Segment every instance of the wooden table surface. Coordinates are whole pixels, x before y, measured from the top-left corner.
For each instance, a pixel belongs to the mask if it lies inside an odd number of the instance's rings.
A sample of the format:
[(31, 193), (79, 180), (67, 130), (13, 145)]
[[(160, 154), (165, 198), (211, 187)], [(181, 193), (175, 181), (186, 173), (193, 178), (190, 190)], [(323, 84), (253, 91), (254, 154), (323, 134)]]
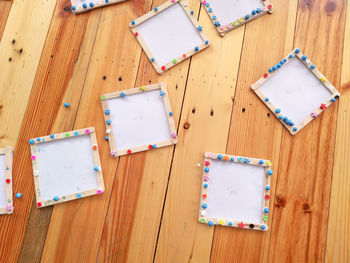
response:
[[(212, 43), (211, 47), (178, 65), (161, 76), (157, 74), (129, 29), (128, 22), (165, 1), (133, 0), (78, 15), (70, 13), (70, 0), (0, 1), (0, 146), (10, 145), (14, 147), (13, 181), (14, 193), (21, 192), (23, 198), (14, 200), (14, 214), (0, 216), (0, 254), (1, 262), (175, 262), (342, 262), (350, 262), (350, 2), (346, 0), (274, 0), (274, 13), (256, 20), (229, 33), (223, 38), (218, 35), (208, 16), (201, 7), (199, 0), (188, 0), (188, 4), (194, 11)], [(196, 163), (202, 163), (204, 151), (220, 152), (269, 159), (273, 162), (271, 209), (268, 232), (242, 230), (219, 226), (211, 227), (197, 222), (201, 179), (201, 170)], [(94, 125), (97, 132), (106, 189), (104, 194), (40, 209), (35, 206), (33, 180), (28, 142), (30, 138)], [(179, 136), (178, 145), (114, 159), (110, 158), (108, 145), (104, 140), (105, 129), (100, 102), (100, 94), (161, 81), (167, 84)], [(304, 51), (342, 94), (341, 99), (295, 136), (289, 133), (249, 88), (269, 67), (295, 47)], [(67, 101), (72, 105), (68, 110), (62, 105)]]

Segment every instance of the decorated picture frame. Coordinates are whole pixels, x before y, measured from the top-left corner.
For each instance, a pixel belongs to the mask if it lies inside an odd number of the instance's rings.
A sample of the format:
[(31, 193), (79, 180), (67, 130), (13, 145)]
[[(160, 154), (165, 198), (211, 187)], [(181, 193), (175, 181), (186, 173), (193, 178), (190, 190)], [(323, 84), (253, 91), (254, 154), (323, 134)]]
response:
[(128, 0), (71, 0), (72, 10), (73, 13), (77, 14), (89, 11), (93, 9), (105, 6), (119, 3), (127, 1)]
[[(160, 83), (106, 94), (101, 96), (101, 101), (106, 127), (106, 135), (105, 140), (108, 140), (110, 148), (110, 153), (112, 157), (117, 157), (143, 151), (148, 151), (178, 143), (177, 132), (168, 94), (165, 83)], [(142, 123), (138, 122), (142, 119)], [(148, 96), (145, 98), (141, 97)]]
[[(171, 0), (164, 3), (142, 16), (132, 21), (130, 25), (131, 30), (159, 75), (161, 74), (178, 64), (203, 50), (209, 46), (210, 42), (196, 18), (193, 11), (188, 6), (187, 2), (180, 0)], [(185, 41), (180, 41), (182, 36)], [(154, 25), (150, 25), (153, 20)]]
[(12, 174), (13, 152), (13, 151), (12, 147), (8, 146), (7, 147), (1, 148), (0, 149), (0, 174), (2, 181), (0, 185), (1, 190), (2, 189), (1, 194), (2, 196), (0, 197), (1, 203), (0, 210), (0, 214), (12, 214), (14, 209), (13, 205)]
[[(285, 57), (277, 64), (271, 67), (258, 81), (251, 85), (251, 88), (261, 100), (289, 131), (293, 136), (297, 133), (332, 104), (340, 98), (340, 93), (322, 73), (318, 69), (307, 56), (302, 53), (297, 47)], [(279, 78), (283, 78), (284, 85), (278, 84), (278, 79), (274, 78), (276, 74), (280, 74), (286, 68), (290, 67), (289, 72), (285, 71)], [(292, 88), (283, 88), (289, 85), (294, 86), (294, 81), (298, 83)], [(300, 84), (299, 81), (305, 81), (306, 84)], [(285, 111), (280, 105), (285, 104)], [(291, 117), (287, 115), (293, 115), (296, 121)], [(293, 74), (290, 73), (293, 68)]]
[[(234, 17), (227, 19), (222, 20), (224, 15), (231, 15), (233, 11), (239, 10), (234, 6), (229, 5), (238, 5), (233, 3), (233, 1), (225, 0), (200, 0), (202, 4), (210, 18), (220, 36), (224, 36), (228, 32), (234, 30), (234, 29), (258, 18), (268, 13), (271, 14), (273, 10), (273, 5), (267, 0), (244, 0), (245, 3), (255, 1), (262, 5), (259, 7), (254, 5), (254, 8), (252, 9), (242, 11), (243, 15), (237, 15), (240, 17)], [(220, 7), (218, 6), (216, 10), (215, 5), (222, 5)], [(222, 15), (220, 18), (220, 14)]]
[(94, 127), (81, 129), (34, 138), (29, 139), (36, 197), (37, 207), (40, 208), (65, 202), (89, 196), (102, 194), (105, 190), (99, 154), (99, 150)]
[(217, 225), (235, 227), (242, 229), (260, 230), (264, 231), (268, 230), (268, 223), (270, 191), (270, 183), (273, 172), (271, 169), (272, 163), (268, 160), (244, 157), (217, 153), (205, 152), (202, 179), (199, 213), (199, 222), (210, 226)]

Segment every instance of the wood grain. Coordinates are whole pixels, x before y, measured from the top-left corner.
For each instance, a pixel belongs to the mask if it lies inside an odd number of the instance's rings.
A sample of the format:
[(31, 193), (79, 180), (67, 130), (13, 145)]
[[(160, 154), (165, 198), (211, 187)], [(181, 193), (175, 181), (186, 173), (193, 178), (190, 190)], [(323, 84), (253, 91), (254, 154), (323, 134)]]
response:
[[(233, 257), (239, 262), (267, 262), (269, 242), (271, 234), (271, 227), (273, 218), (273, 210), (274, 196), (278, 174), (278, 165), (283, 127), (268, 109), (248, 87), (262, 76), (270, 66), (275, 64), (293, 48), (293, 40), (297, 7), (297, 3), (293, 0), (275, 6), (275, 11), (273, 15), (265, 16), (247, 25), (245, 34), (238, 79), (227, 147), (226, 153), (271, 160), (274, 173), (271, 179), (271, 188), (270, 211), (268, 222), (270, 229), (266, 232), (235, 229), (224, 227), (216, 226), (211, 256), (212, 262), (229, 262)], [(271, 47), (267, 52), (265, 47)], [(273, 38), (276, 34), (280, 38)]]
[[(215, 28), (198, 0), (186, 1), (194, 12), (212, 43), (207, 49), (159, 76), (130, 31), (128, 23), (166, 0), (132, 0), (77, 15), (71, 13), (70, 0), (0, 1), (0, 59), (2, 63), (0, 74), (0, 146), (9, 144), (14, 146), (13, 193), (22, 192), (22, 198), (14, 200), (15, 214), (0, 216), (0, 262), (7, 262), (225, 262), (346, 262), (350, 260), (349, 239), (349, 138), (349, 105), (350, 9), (348, 1), (341, 0), (297, 1), (273, 1), (274, 13), (258, 19), (227, 34), (224, 39), (218, 36)], [(272, 159), (274, 172), (271, 201), (270, 230), (265, 233), (219, 227), (212, 228), (197, 222), (201, 174), (203, 155), (205, 151), (226, 152)], [(38, 210), (35, 205), (28, 138), (94, 125), (97, 133), (106, 188), (105, 194)], [(178, 145), (114, 159), (110, 157), (108, 143), (104, 141), (105, 129), (100, 102), (101, 94), (162, 81), (166, 82), (179, 135)], [(249, 89), (250, 85), (293, 47), (300, 47), (342, 93), (342, 98), (293, 138), (273, 116), (268, 117), (268, 110)], [(62, 106), (67, 100), (72, 105), (68, 110)]]
[[(334, 104), (323, 113), (317, 120), (312, 122), (294, 137), (290, 136), (283, 130), (283, 134), (278, 175), (278, 179), (270, 245), (269, 250), (269, 261), (282, 262), (286, 261), (307, 262), (324, 262), (327, 233), (327, 225), (333, 160), (336, 129), (336, 117), (338, 105)], [(311, 2), (299, 1), (294, 44), (305, 52), (335, 86), (339, 88), (340, 72), (333, 68), (341, 68), (342, 50), (344, 36), (345, 14), (345, 1), (340, 0), (331, 2), (324, 0)]]
[(244, 26), (226, 35), (224, 40), (219, 37), (209, 18), (205, 12), (201, 12), (199, 20), (212, 43), (211, 47), (206, 51), (192, 58), (184, 100), (179, 129), (179, 141), (176, 147), (171, 171), (169, 185), (161, 225), (155, 260), (155, 262), (208, 262), (209, 260), (214, 228), (198, 223), (198, 216), (201, 186), (201, 179), (202, 169), (197, 164), (203, 164), (204, 151), (225, 152), (236, 80), (244, 32)]
[[(25, 111), (29, 96), (42, 51), (45, 40), (52, 16), (56, 1), (52, 0), (47, 1), (42, 0), (38, 1), (13, 1), (6, 25), (0, 44), (0, 61), (4, 63), (0, 72), (0, 95), (1, 93), (0, 103), (3, 107), (0, 117), (0, 123), (3, 123), (0, 128), (0, 136), (1, 138), (0, 145), (14, 145), (16, 142)], [(15, 40), (14, 44), (11, 43)]]
[(350, 91), (350, 14), (350, 5), (348, 2), (347, 7), (347, 13), (345, 31), (345, 36), (343, 56), (340, 87), (340, 91), (343, 95), (339, 102), (337, 126), (333, 173), (328, 224), (328, 230), (325, 257), (325, 262), (350, 262), (350, 176), (350, 154), (349, 150), (350, 140)]
[(0, 1), (0, 39), (1, 41), (2, 36), (7, 20), (10, 10), (12, 3), (13, 2), (7, 1)]
[[(101, 95), (115, 90), (115, 85), (110, 84), (119, 82), (123, 89), (128, 88), (133, 85), (132, 76), (136, 77), (137, 68), (133, 65), (138, 62), (137, 55), (141, 55), (137, 45), (131, 45), (127, 44), (133, 37), (127, 26), (116, 29), (115, 24), (122, 24), (131, 20), (130, 16), (137, 10), (133, 2), (126, 2), (106, 8), (96, 10), (91, 13), (102, 11), (99, 21), (97, 35), (87, 37), (94, 39), (91, 57), (85, 64), (81, 64), (74, 71), (81, 71), (87, 69), (86, 77), (81, 76), (84, 82), (78, 81), (80, 75), (74, 72), (73, 77), (69, 86), (73, 87), (80, 86), (84, 87), (81, 101), (79, 105), (80, 113), (76, 116), (75, 128), (91, 125), (95, 126), (101, 151), (101, 157), (106, 190), (102, 196), (92, 197), (83, 204), (73, 203), (55, 207), (51, 219), (42, 258), (43, 262), (61, 261), (74, 262), (81, 260), (85, 262), (94, 262), (97, 256), (101, 237), (115, 176), (116, 168), (119, 162), (110, 157), (108, 145), (104, 140), (105, 132), (103, 117), (100, 101)], [(79, 54), (85, 54), (91, 50), (90, 46), (86, 44)], [(122, 76), (125, 81), (120, 81), (118, 76)], [(123, 37), (125, 42), (116, 41)], [(126, 54), (122, 58), (119, 54)], [(102, 76), (106, 76), (105, 81)], [(74, 252), (79, 250), (79, 254)]]

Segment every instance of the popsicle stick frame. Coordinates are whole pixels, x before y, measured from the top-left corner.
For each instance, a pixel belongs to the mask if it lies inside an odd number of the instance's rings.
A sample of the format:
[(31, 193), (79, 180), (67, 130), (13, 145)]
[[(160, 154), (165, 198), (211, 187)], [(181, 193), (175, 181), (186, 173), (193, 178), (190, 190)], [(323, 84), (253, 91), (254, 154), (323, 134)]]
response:
[(105, 6), (123, 2), (128, 0), (71, 0), (72, 7), (72, 11), (76, 14), (84, 12), (89, 11), (92, 9), (93, 9)]
[[(270, 178), (273, 173), (271, 169), (272, 163), (268, 160), (259, 159), (222, 154), (207, 152), (204, 155), (204, 166), (202, 180), (199, 214), (199, 222), (210, 226), (217, 225), (236, 227), (243, 229), (249, 229), (267, 231), (268, 227), (267, 223), (269, 210), (270, 186)], [(250, 221), (241, 220), (242, 218), (250, 219)], [(210, 206), (221, 206), (218, 208)], [(241, 179), (241, 183), (236, 183)], [(218, 213), (222, 216), (220, 219)], [(239, 169), (234, 171), (231, 169)], [(247, 170), (250, 174), (248, 176)], [(254, 195), (252, 198), (250, 194)]]
[(97, 194), (98, 195), (102, 194), (105, 190), (95, 131), (93, 127), (82, 129), (29, 139), (34, 179), (36, 199), (38, 208), (44, 207)]
[(228, 32), (268, 13), (272, 14), (273, 6), (269, 1), (265, 0), (256, 0), (257, 2), (261, 2), (263, 7), (258, 7), (252, 10), (248, 13), (241, 17), (232, 17), (231, 21), (226, 19), (225, 25), (221, 23), (220, 20), (223, 19), (220, 15), (221, 11), (216, 14), (216, 9), (212, 6), (212, 2), (218, 2), (214, 5), (222, 5), (221, 9), (226, 9), (225, 13), (230, 16), (231, 12), (227, 12), (229, 5), (237, 10), (238, 8), (234, 7), (237, 3), (236, 4), (231, 1), (215, 0), (205, 1), (207, 0), (200, 0), (220, 36), (224, 36)]
[[(112, 157), (116, 157), (137, 152), (152, 150), (156, 148), (172, 145), (177, 143), (177, 133), (168, 94), (165, 83), (155, 84), (106, 94), (101, 96), (101, 100), (106, 126), (106, 135), (105, 139), (109, 141), (110, 153)], [(148, 143), (131, 147), (125, 147), (131, 143), (126, 141), (121, 148), (117, 147), (118, 140), (123, 136), (124, 140), (127, 138), (135, 140), (138, 133), (141, 137), (140, 142), (146, 141)], [(150, 120), (154, 126), (147, 122), (143, 128), (142, 125), (131, 127), (134, 123), (127, 122), (131, 119), (137, 119)], [(113, 112), (109, 103), (114, 99), (123, 100), (121, 105), (116, 108), (117, 113)], [(159, 141), (148, 141), (149, 137), (145, 134), (152, 134), (152, 140), (159, 137), (154, 135), (157, 130), (163, 131), (161, 135), (163, 139)], [(156, 92), (155, 96), (143, 99), (140, 96), (136, 102), (133, 98), (134, 95), (140, 95), (144, 96), (152, 92)], [(165, 109), (161, 109), (160, 105), (153, 109), (152, 104), (156, 104), (155, 99), (160, 101), (161, 106)], [(129, 114), (133, 114), (125, 118), (112, 120), (113, 116), (118, 117), (123, 116)], [(161, 122), (162, 129), (156, 127), (156, 122)], [(140, 118), (140, 112), (145, 110), (147, 108), (147, 112)], [(148, 105), (142, 105), (143, 101), (148, 102)], [(127, 103), (131, 103), (130, 105), (126, 106)], [(149, 118), (146, 115), (154, 117)], [(118, 139), (117, 132), (120, 137)]]
[[(153, 10), (134, 20), (130, 24), (131, 30), (151, 62), (158, 74), (162, 74), (169, 69), (188, 58), (208, 47), (210, 43), (202, 27), (196, 19), (193, 12), (188, 6), (187, 2), (180, 0), (172, 0), (164, 3), (158, 7), (154, 7)], [(148, 24), (153, 21), (155, 29)], [(157, 18), (162, 20), (157, 22)]]
[[(320, 114), (328, 107), (340, 97), (340, 93), (306, 56), (297, 47), (276, 65), (272, 66), (258, 81), (251, 85), (251, 88), (256, 94), (275, 115), (293, 136)], [(284, 85), (276, 85), (275, 75), (283, 71), (288, 67), (292, 67), (294, 71), (298, 69), (299, 75), (292, 75), (291, 72), (284, 71)], [(284, 86), (293, 82), (298, 83), (293, 87), (288, 90), (284, 90)], [(301, 120), (296, 121), (283, 114), (293, 113), (294, 117)], [(288, 109), (284, 112), (280, 106), (282, 101)], [(291, 96), (295, 91), (299, 93), (295, 98)], [(310, 83), (304, 85), (297, 82), (304, 81)], [(269, 84), (275, 87), (269, 91)], [(290, 81), (285, 80), (289, 77)], [(280, 92), (284, 92), (284, 94), (279, 94)], [(289, 102), (284, 101), (286, 98)], [(294, 102), (294, 105), (289, 104)], [(300, 86), (298, 91), (298, 84)], [(305, 95), (303, 97), (303, 91)]]
[(6, 190), (0, 194), (5, 195), (0, 198), (1, 201), (2, 199), (0, 210), (0, 214), (12, 214), (13, 212), (13, 204), (12, 183), (12, 163), (13, 159), (12, 152), (13, 152), (12, 147), (8, 146), (4, 148), (0, 148), (0, 155), (1, 159), (2, 159), (0, 163), (3, 164), (0, 168), (1, 169), (0, 174), (1, 174), (1, 178), (3, 178), (3, 182), (1, 182), (2, 186), (1, 189)]

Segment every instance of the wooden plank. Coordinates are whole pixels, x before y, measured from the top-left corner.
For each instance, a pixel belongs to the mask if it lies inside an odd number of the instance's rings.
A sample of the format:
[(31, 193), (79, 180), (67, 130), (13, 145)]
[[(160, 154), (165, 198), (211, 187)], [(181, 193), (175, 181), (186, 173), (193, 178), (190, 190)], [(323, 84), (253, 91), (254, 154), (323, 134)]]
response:
[(335, 149), (333, 175), (331, 193), (327, 240), (325, 256), (325, 261), (330, 263), (333, 262), (350, 262), (350, 190), (350, 155), (349, 151), (350, 139), (350, 114), (350, 95), (349, 91), (350, 87), (350, 5), (348, 1), (347, 7), (344, 48), (342, 66), (340, 92), (345, 95), (339, 100), (336, 140)]
[[(283, 136), (278, 175), (278, 181), (269, 253), (269, 261), (276, 262), (294, 261), (299, 262), (323, 262), (325, 258), (327, 227), (333, 160), (335, 146), (337, 102), (320, 116), (318, 120), (311, 123), (293, 138), (283, 131)], [(311, 2), (299, 1), (295, 39), (295, 45), (305, 52), (335, 86), (339, 88), (340, 71), (333, 69), (339, 69), (341, 64), (344, 35), (345, 15), (346, 8), (345, 1), (340, 0), (334, 1), (321, 0)]]
[[(134, 38), (130, 31), (127, 21), (131, 21), (131, 17), (138, 15), (143, 12), (144, 4), (128, 1), (127, 2), (101, 9), (97, 9), (91, 12), (91, 16), (96, 12), (102, 12), (98, 25), (98, 31), (96, 36), (86, 36), (86, 40), (94, 40), (93, 47), (86, 45), (80, 50), (80, 56), (92, 51), (91, 59), (77, 66), (69, 83), (69, 87), (84, 86), (82, 97), (79, 107), (79, 113), (74, 124), (74, 128), (86, 126), (95, 126), (99, 146), (106, 189), (105, 193), (100, 196), (90, 197), (84, 201), (71, 202), (54, 207), (41, 260), (43, 262), (74, 262), (78, 261), (89, 262), (95, 262), (97, 255), (105, 219), (118, 162), (110, 156), (108, 144), (104, 141), (105, 131), (103, 116), (100, 101), (100, 95), (114, 91), (117, 83), (123, 90), (134, 85), (141, 51), (137, 43), (131, 44)], [(87, 75), (80, 74), (87, 68)], [(116, 29), (115, 25), (122, 25)]]
[[(56, 2), (57, 0), (41, 1), (13, 1), (6, 25), (0, 44), (0, 60), (4, 64), (0, 73), (0, 92), (1, 96), (0, 103), (2, 107), (0, 118), (0, 123), (3, 123), (0, 128), (0, 136), (1, 138), (0, 145), (14, 145), (18, 136), (35, 75), (45, 41)], [(15, 38), (15, 44), (11, 43)]]
[(155, 257), (155, 262), (205, 262), (209, 261), (214, 228), (202, 224), (198, 222), (199, 203), (200, 199), (202, 167), (197, 167), (198, 162), (201, 166), (203, 162), (203, 155), (204, 151), (225, 152), (231, 113), (244, 31), (245, 27), (241, 27), (227, 35), (224, 40), (218, 36), (215, 28), (205, 12), (201, 12), (199, 20), (212, 43), (211, 47), (207, 51), (192, 58), (179, 128), (179, 141), (176, 147), (171, 170), (170, 178)]
[[(98, 25), (101, 12), (92, 14), (94, 15), (87, 14), (75, 16), (66, 8), (67, 4), (67, 0), (59, 0), (54, 13), (53, 18), (47, 38), (34, 83), (32, 92), (22, 127), (25, 138), (25, 142), (31, 137), (73, 129), (75, 119), (81, 97), (83, 83), (73, 86), (67, 86), (75, 76), (73, 73), (75, 67), (81, 68), (79, 75), (86, 75), (87, 69), (79, 67), (82, 64), (86, 64), (90, 61), (91, 51), (79, 54), (81, 47), (83, 50), (90, 49), (94, 42), (94, 38), (89, 36), (93, 36), (97, 34)], [(40, 261), (53, 208), (46, 208), (38, 211), (35, 204), (35, 200), (33, 200), (34, 206), (30, 211), (28, 222), (23, 242), (19, 256), (18, 262), (36, 262)], [(22, 179), (24, 184), (32, 185), (33, 179), (28, 177)], [(64, 101), (68, 101), (72, 105), (68, 110), (63, 107)], [(33, 174), (25, 165), (23, 174)], [(27, 159), (29, 152), (26, 155), (22, 158)], [(34, 192), (28, 195), (31, 196), (30, 203)]]
[(7, 1), (0, 1), (0, 39), (1, 41), (2, 36), (7, 20), (10, 10), (12, 3), (13, 2)]
[[(278, 170), (279, 153), (281, 144), (282, 126), (269, 110), (248, 87), (262, 76), (271, 65), (275, 65), (281, 58), (293, 48), (293, 40), (297, 7), (297, 1), (289, 0), (274, 6), (275, 12), (271, 15), (260, 18), (246, 26), (243, 49), (233, 110), (227, 147), (227, 153), (271, 160), (274, 173), (271, 177), (270, 212), (268, 219), (269, 230), (264, 232), (235, 229), (224, 227), (216, 226), (211, 257), (211, 262), (227, 262), (234, 257), (237, 262), (267, 262), (269, 241), (273, 228), (271, 230), (274, 199)], [(271, 47), (268, 51), (265, 47)], [(280, 36), (275, 39), (275, 35)], [(232, 246), (233, 242), (237, 245)]]
[[(111, 201), (108, 212), (101, 242), (100, 253), (99, 251), (98, 262), (151, 262), (153, 259), (166, 190), (173, 151), (174, 147), (167, 147), (154, 151), (143, 153), (134, 154), (130, 156), (120, 158), (120, 164), (117, 171), (116, 178), (119, 178), (118, 184), (114, 184)], [(189, 65), (189, 60), (183, 62), (159, 77), (146, 55), (143, 52), (136, 82), (136, 87), (150, 83), (154, 83), (165, 82), (167, 86), (175, 121), (178, 124)], [(199, 7), (199, 3), (193, 1), (188, 4), (192, 7)], [(159, 5), (157, 1), (154, 5)]]

